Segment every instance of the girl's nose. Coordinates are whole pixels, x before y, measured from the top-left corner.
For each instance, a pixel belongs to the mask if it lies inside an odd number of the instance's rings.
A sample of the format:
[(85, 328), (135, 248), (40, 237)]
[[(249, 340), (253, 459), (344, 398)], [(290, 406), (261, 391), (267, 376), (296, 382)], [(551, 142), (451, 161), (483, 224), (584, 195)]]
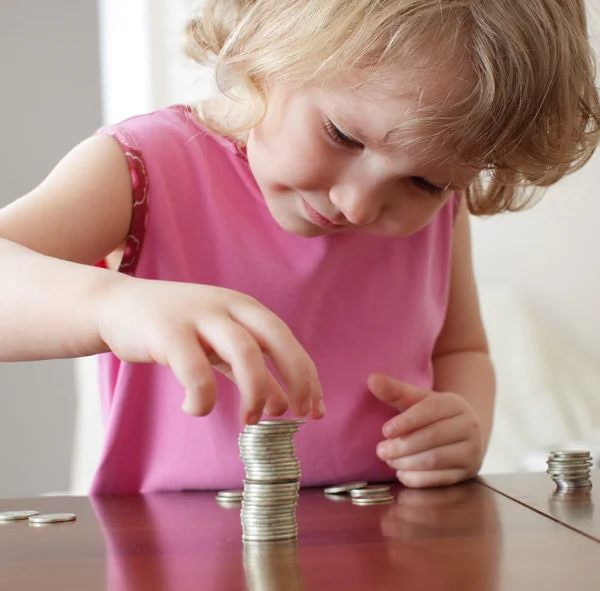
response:
[(382, 203), (375, 190), (371, 188), (347, 184), (349, 185), (337, 185), (331, 188), (329, 193), (329, 197), (331, 201), (340, 211), (348, 221), (354, 225), (361, 226), (367, 225), (376, 221), (380, 214)]

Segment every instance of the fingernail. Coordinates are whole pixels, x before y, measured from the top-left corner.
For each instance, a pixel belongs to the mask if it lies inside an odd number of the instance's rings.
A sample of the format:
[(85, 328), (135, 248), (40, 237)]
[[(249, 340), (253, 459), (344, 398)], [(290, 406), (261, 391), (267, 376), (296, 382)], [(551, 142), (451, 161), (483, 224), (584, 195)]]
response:
[(323, 399), (320, 399), (317, 405), (317, 408), (320, 414), (325, 415), (326, 413), (326, 408)]
[(392, 430), (391, 426), (387, 425), (384, 425), (382, 429), (382, 432), (385, 437), (389, 438), (392, 434)]
[(262, 415), (260, 414), (252, 414), (248, 419), (248, 424), (252, 425), (257, 424), (260, 420)]
[(377, 445), (376, 452), (378, 456), (382, 459), (386, 454), (386, 447), (384, 443), (381, 443)]

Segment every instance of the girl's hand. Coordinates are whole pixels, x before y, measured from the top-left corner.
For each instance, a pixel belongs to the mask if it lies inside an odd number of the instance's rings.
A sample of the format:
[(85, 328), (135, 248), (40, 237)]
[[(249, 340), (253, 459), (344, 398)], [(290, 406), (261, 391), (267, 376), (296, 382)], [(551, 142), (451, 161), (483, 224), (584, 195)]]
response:
[[(253, 298), (231, 290), (212, 286), (140, 279), (115, 274), (115, 278), (97, 298), (98, 331), (102, 340), (117, 357), (128, 362), (155, 362), (171, 369), (186, 391), (182, 409), (190, 415), (204, 416), (211, 412), (215, 404), (217, 391), (213, 365), (236, 382), (241, 394), (241, 420), (249, 424), (258, 422), (263, 412), (277, 417), (290, 407), (298, 415), (321, 419), (325, 413), (320, 383), (314, 363), (283, 321)], [(269, 357), (286, 385), (287, 396), (265, 364), (265, 354)]]
[(407, 487), (419, 488), (449, 485), (474, 477), (480, 468), (483, 458), (482, 434), (479, 419), (472, 407), (458, 394), (447, 392), (439, 393), (418, 388), (382, 374), (374, 374), (369, 377), (368, 387), (376, 397), (399, 411), (398, 415), (384, 424), (383, 433), (387, 439), (377, 445), (377, 456), (397, 471), (398, 480)]

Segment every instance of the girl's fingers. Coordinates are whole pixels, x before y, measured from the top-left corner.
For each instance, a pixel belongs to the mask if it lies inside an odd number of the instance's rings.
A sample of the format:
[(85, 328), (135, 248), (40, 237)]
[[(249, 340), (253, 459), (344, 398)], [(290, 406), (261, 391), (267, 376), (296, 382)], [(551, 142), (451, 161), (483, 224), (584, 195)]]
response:
[(267, 400), (264, 409), (264, 413), (270, 416), (279, 416), (288, 410), (289, 406), (288, 399), (280, 385), (270, 371), (268, 373)]
[(398, 437), (380, 442), (377, 447), (377, 454), (380, 459), (385, 461), (417, 454), (424, 451), (464, 440), (466, 431), (464, 427), (465, 421), (464, 415), (459, 415), (454, 417), (431, 423), (405, 437)]
[(241, 326), (234, 322), (225, 322), (221, 321), (213, 322), (204, 320), (201, 329), (201, 335), (203, 340), (225, 364), (230, 366), (233, 378), (239, 389), (241, 398), (240, 409), (241, 419), (244, 424), (254, 424), (259, 421), (264, 409), (267, 399), (268, 388), (270, 384), (268, 376), (269, 373), (261, 350), (255, 339)]
[(217, 393), (216, 381), (213, 369), (193, 331), (187, 331), (178, 335), (165, 345), (166, 356), (163, 360), (157, 359), (169, 368), (184, 388), (186, 393), (181, 409), (188, 414), (195, 416), (204, 416), (210, 413), (215, 405)]
[[(280, 416), (287, 410), (289, 406), (287, 398), (280, 385), (270, 371), (268, 371), (268, 381), (266, 397), (266, 403), (264, 409), (264, 413), (270, 416)], [(213, 354), (208, 357), (211, 364), (214, 368), (234, 382), (236, 381), (231, 366), (222, 360), (217, 356)]]
[(460, 442), (451, 444), (426, 450), (416, 454), (390, 460), (386, 461), (388, 465), (393, 468), (400, 471), (435, 471), (449, 469), (466, 469), (469, 464), (468, 460), (472, 457), (473, 453), (469, 441), (462, 441)]
[(318, 409), (322, 400), (322, 392), (319, 382), (317, 370), (311, 358), (295, 337), (287, 325), (276, 316), (261, 306), (257, 305), (233, 306), (230, 312), (233, 318), (249, 331), (260, 347), (270, 358), (286, 386), (287, 395), (293, 412), (299, 416), (303, 416), (313, 412), (316, 419), (322, 416)]
[(382, 430), (384, 436), (390, 439), (392, 438), (406, 436), (438, 421), (449, 419), (462, 413), (463, 410), (450, 403), (450, 399), (443, 394), (437, 393), (432, 393), (429, 396), (400, 414), (397, 415), (385, 423)]

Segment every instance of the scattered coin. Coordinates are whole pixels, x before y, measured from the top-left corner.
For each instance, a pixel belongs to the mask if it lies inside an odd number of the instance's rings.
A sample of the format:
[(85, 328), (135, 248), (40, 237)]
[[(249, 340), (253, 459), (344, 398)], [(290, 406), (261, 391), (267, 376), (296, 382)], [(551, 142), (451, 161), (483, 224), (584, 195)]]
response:
[(358, 505), (365, 505), (386, 504), (394, 502), (394, 497), (391, 495), (379, 495), (375, 496), (361, 498), (353, 498), (351, 503)]
[(339, 494), (348, 492), (354, 489), (362, 489), (368, 486), (368, 482), (353, 482), (353, 483), (331, 486), (324, 489), (324, 494)]
[(349, 495), (353, 498), (366, 498), (380, 495), (385, 494), (390, 492), (391, 488), (390, 486), (379, 486), (373, 485), (358, 489), (353, 489), (349, 491)]
[(72, 513), (55, 513), (51, 514), (40, 514), (29, 517), (29, 522), (33, 524), (45, 524), (67, 522), (76, 520), (76, 515)]
[(0, 522), (7, 522), (12, 521), (25, 520), (31, 517), (39, 514), (39, 512), (34, 510), (18, 510), (14, 511), (0, 512)]

